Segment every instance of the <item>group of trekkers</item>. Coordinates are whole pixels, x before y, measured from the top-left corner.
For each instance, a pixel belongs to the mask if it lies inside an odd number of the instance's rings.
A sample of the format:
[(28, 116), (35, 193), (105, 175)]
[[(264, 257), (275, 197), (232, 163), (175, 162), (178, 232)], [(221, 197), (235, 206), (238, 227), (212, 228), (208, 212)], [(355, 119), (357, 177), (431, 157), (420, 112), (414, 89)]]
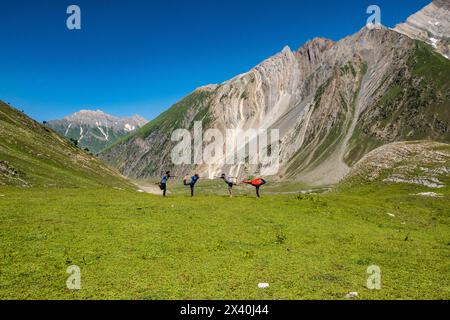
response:
[[(256, 196), (260, 199), (260, 187), (266, 184), (268, 182), (261, 178), (255, 178), (251, 179), (243, 180), (242, 183), (255, 187), (256, 191)], [(184, 186), (190, 186), (191, 197), (194, 197), (195, 191), (195, 186), (200, 179), (200, 175), (196, 174), (189, 179), (189, 177), (184, 177), (183, 182)], [(215, 178), (223, 180), (226, 183), (230, 197), (233, 197), (233, 187), (237, 185), (236, 181), (237, 177), (230, 177), (225, 174), (220, 175), (222, 176)], [(164, 198), (167, 192), (167, 184), (170, 178), (175, 178), (175, 176), (172, 176), (170, 171), (167, 171), (160, 181), (159, 186), (163, 193)]]

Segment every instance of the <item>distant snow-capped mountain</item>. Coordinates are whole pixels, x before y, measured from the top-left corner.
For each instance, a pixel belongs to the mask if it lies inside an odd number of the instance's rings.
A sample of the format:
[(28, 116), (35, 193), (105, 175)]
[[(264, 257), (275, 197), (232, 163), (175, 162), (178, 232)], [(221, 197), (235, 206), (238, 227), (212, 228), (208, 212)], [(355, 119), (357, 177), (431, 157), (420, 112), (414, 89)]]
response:
[(72, 139), (77, 141), (80, 147), (89, 149), (91, 152), (96, 153), (109, 146), (122, 137), (144, 126), (148, 122), (143, 117), (136, 115), (129, 117), (117, 117), (107, 114), (100, 110), (95, 111), (89, 110), (82, 110), (59, 120), (53, 120), (46, 123), (48, 127), (53, 129), (68, 139)]

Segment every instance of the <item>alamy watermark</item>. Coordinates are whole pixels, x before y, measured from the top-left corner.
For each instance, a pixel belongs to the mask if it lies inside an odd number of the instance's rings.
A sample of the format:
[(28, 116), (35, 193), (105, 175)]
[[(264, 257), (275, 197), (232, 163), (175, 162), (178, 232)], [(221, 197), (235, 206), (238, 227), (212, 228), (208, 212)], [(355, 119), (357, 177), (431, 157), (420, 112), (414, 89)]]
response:
[(367, 272), (369, 276), (367, 280), (367, 288), (370, 290), (381, 290), (381, 269), (379, 266), (373, 265), (368, 267)]
[(381, 9), (379, 6), (375, 5), (370, 5), (367, 9), (367, 14), (371, 14), (367, 20), (366, 26), (370, 29), (380, 28), (382, 26), (381, 23)]
[(81, 10), (79, 6), (75, 5), (71, 5), (67, 8), (66, 13), (70, 15), (67, 19), (66, 21), (66, 25), (69, 30), (81, 30)]
[[(81, 8), (77, 5), (71, 5), (67, 7), (66, 13), (70, 15), (66, 21), (66, 25), (69, 30), (81, 30)], [(381, 8), (377, 5), (370, 5), (367, 9), (366, 13), (371, 15), (367, 20), (366, 26), (370, 29), (372, 29), (381, 27)]]
[(245, 130), (239, 129), (227, 129), (223, 132), (217, 129), (208, 129), (203, 133), (202, 122), (194, 122), (193, 137), (189, 130), (185, 129), (177, 129), (172, 134), (171, 140), (178, 143), (173, 149), (171, 155), (173, 164), (178, 165), (200, 165), (204, 164), (217, 166), (234, 165), (240, 165), (245, 164), (259, 166), (263, 175), (274, 175), (278, 173), (280, 164), (279, 157), (280, 150), (279, 129), (262, 130), (252, 129)]
[(81, 268), (75, 265), (72, 265), (67, 268), (66, 272), (70, 275), (66, 281), (66, 285), (69, 290), (81, 290)]

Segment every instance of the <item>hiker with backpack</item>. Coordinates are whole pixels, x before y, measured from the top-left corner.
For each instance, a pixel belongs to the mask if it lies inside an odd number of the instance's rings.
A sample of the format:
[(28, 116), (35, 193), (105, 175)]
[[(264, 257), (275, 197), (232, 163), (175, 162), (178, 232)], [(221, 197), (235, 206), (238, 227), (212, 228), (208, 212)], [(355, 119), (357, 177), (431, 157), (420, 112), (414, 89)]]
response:
[(233, 190), (233, 186), (237, 185), (236, 184), (233, 180), (238, 178), (228, 177), (227, 177), (225, 173), (220, 176), (215, 178), (221, 179), (227, 184), (228, 188), (228, 190), (230, 197), (233, 197), (232, 190)]
[(191, 179), (189, 183), (187, 182), (188, 178), (189, 177), (185, 177), (183, 181), (184, 185), (186, 186), (190, 186), (191, 193), (191, 197), (194, 197), (194, 191), (195, 185), (198, 181), (200, 178), (198, 174), (195, 174), (195, 175), (191, 177)]
[(250, 185), (256, 188), (256, 194), (259, 199), (260, 197), (260, 187), (266, 184), (267, 182), (267, 181), (261, 178), (256, 178), (252, 180), (244, 180), (243, 183)]

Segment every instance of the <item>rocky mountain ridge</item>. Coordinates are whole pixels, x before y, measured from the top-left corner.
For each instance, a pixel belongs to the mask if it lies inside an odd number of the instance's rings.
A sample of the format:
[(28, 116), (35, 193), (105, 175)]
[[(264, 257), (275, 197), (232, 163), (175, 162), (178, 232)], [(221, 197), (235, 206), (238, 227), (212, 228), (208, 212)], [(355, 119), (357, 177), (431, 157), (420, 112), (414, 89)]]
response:
[(100, 110), (82, 110), (59, 120), (54, 120), (46, 122), (47, 126), (53, 129), (65, 137), (72, 140), (77, 141), (78, 145), (89, 150), (95, 154), (112, 144), (119, 139), (129, 134), (145, 125), (148, 121), (139, 115), (135, 115), (131, 117), (117, 117), (107, 114)]
[(273, 178), (298, 180), (313, 185), (335, 184), (350, 172), (350, 168), (366, 154), (375, 148), (395, 141), (427, 139), (450, 142), (449, 91), (450, 62), (437, 52), (435, 48), (402, 33), (382, 27), (373, 29), (366, 28), (337, 42), (321, 38), (311, 40), (295, 52), (287, 46), (278, 54), (266, 60), (251, 70), (219, 85), (208, 85), (197, 90), (140, 130), (102, 153), (101, 157), (118, 168), (122, 173), (134, 178), (145, 178), (159, 175), (167, 167), (180, 174), (195, 170), (210, 178), (224, 171), (233, 176), (264, 175), (264, 167), (245, 163), (208, 165), (194, 165), (174, 166), (171, 161), (171, 151), (176, 144), (170, 140), (173, 130), (181, 128), (192, 130), (194, 121), (202, 121), (204, 129), (213, 128), (223, 132), (228, 129), (258, 129), (263, 130), (278, 129), (280, 133), (280, 172)]
[(407, 22), (397, 25), (394, 30), (415, 39), (423, 41), (433, 46), (433, 47), (447, 58), (450, 59), (450, 36), (449, 32), (450, 28), (450, 1), (446, 0), (435, 0), (422, 10), (408, 18)]

